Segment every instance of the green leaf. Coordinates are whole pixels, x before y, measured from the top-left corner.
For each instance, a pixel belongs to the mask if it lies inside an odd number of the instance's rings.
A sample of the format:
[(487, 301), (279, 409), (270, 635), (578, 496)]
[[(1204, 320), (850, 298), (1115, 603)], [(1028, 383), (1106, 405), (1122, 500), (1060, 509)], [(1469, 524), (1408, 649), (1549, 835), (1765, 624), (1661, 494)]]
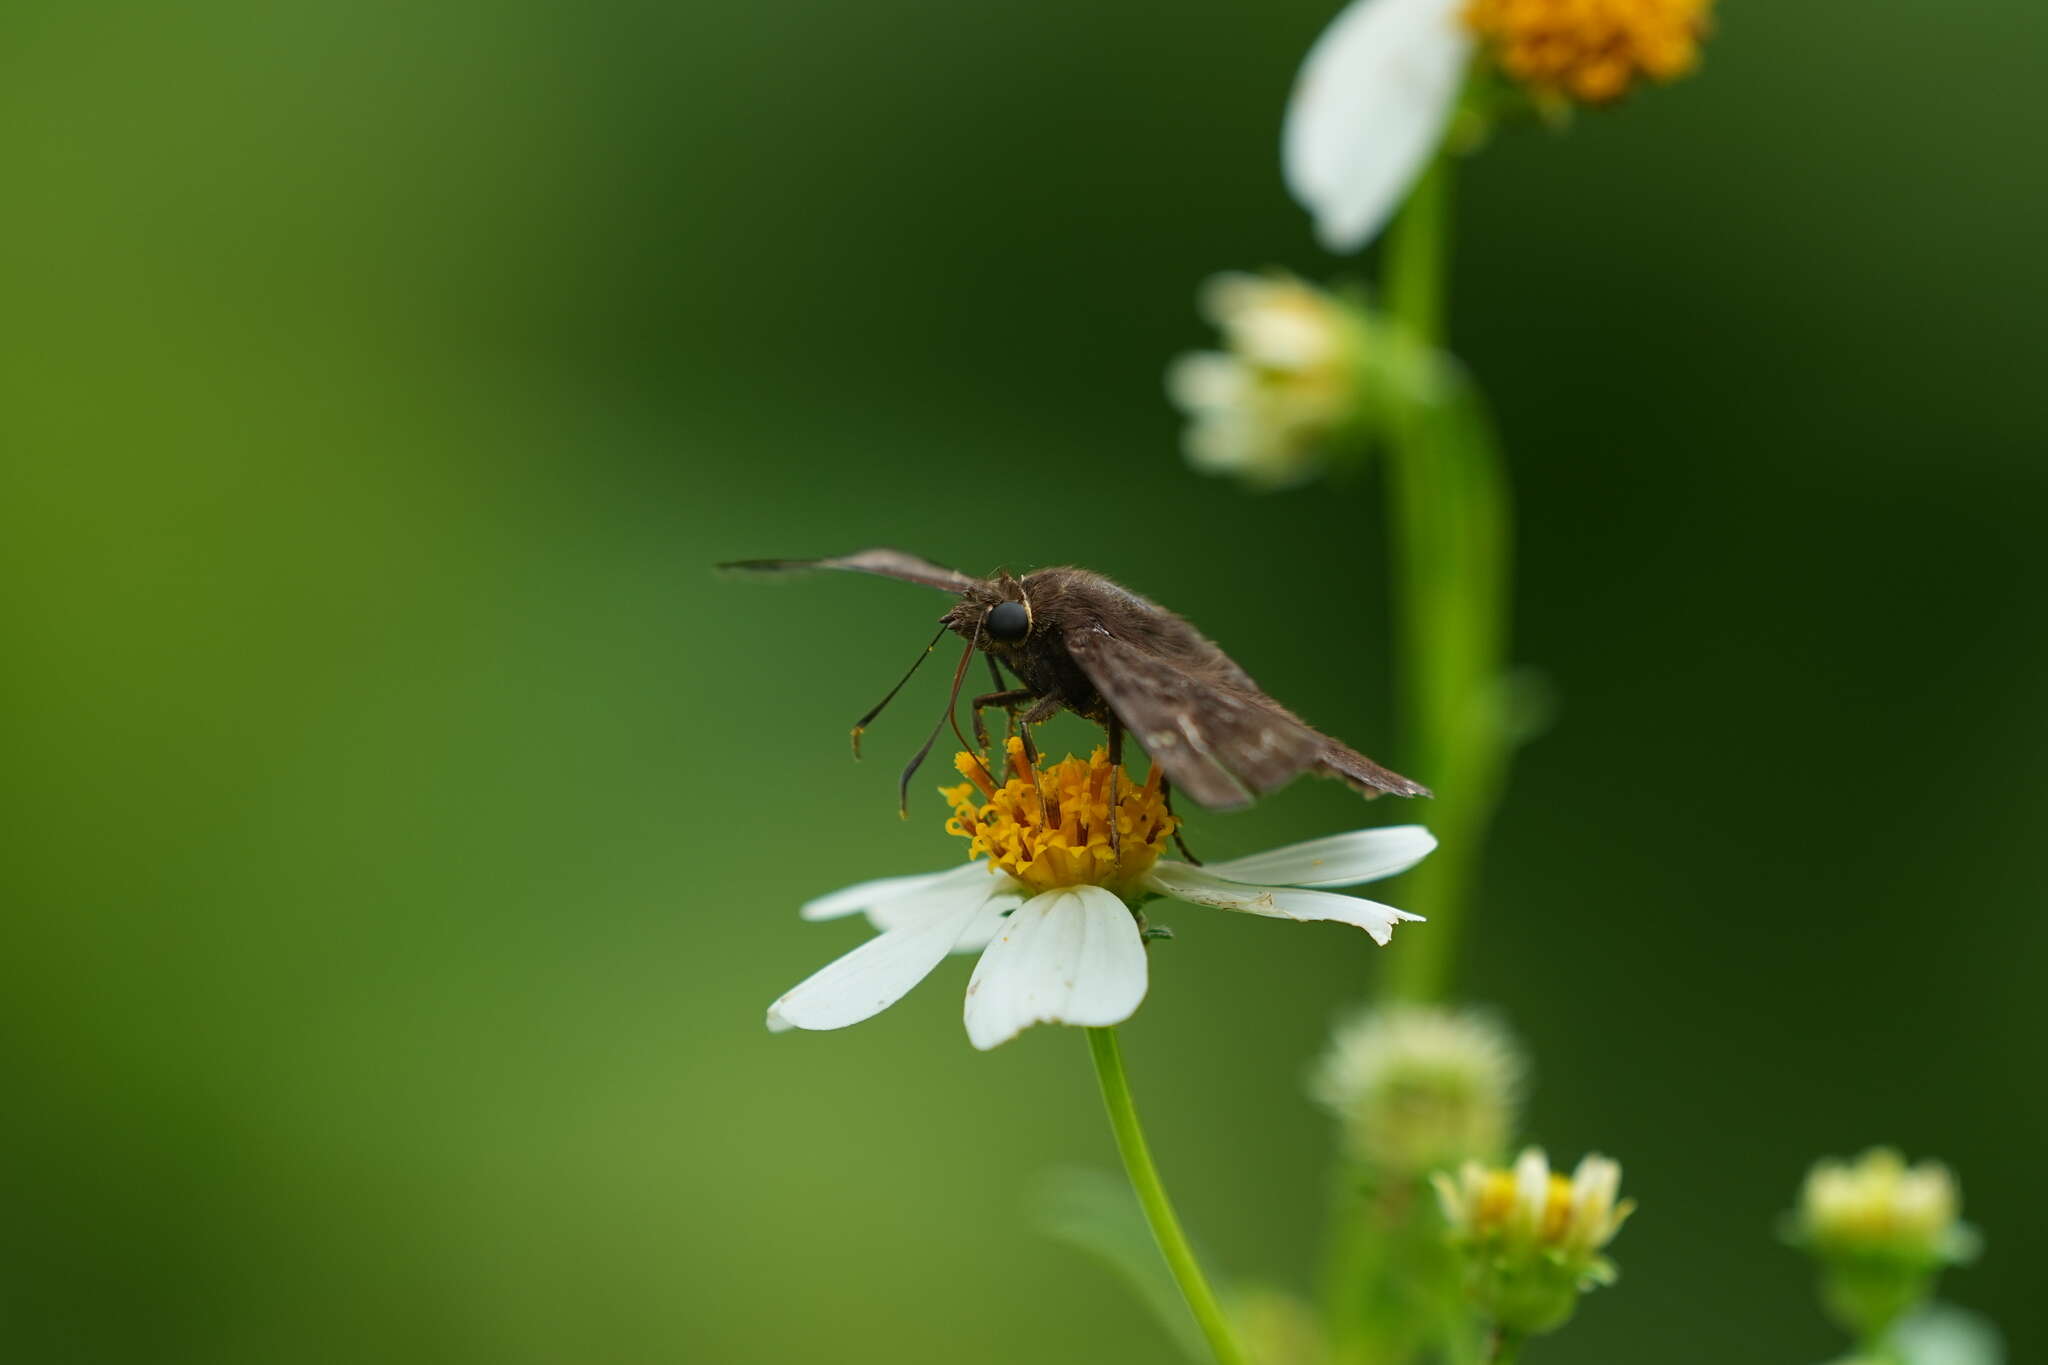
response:
[(1211, 1359), (1198, 1327), (1160, 1253), (1134, 1194), (1123, 1180), (1093, 1169), (1067, 1168), (1047, 1172), (1039, 1182), (1035, 1197), (1037, 1226), (1049, 1237), (1084, 1252), (1120, 1276), (1191, 1360), (1204, 1361)]
[(1910, 1315), (1893, 1331), (1893, 1346), (1906, 1365), (2004, 1365), (2006, 1356), (2000, 1332), (1987, 1318), (1954, 1305), (1937, 1303)]

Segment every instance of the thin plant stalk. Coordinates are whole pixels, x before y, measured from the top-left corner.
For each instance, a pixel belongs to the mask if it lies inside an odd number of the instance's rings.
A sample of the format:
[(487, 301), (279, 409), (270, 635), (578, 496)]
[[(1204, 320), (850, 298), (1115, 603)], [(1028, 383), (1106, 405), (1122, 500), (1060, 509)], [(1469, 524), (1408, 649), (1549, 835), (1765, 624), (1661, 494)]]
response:
[(1106, 1108), (1124, 1166), (1160, 1252), (1219, 1365), (1246, 1365), (1247, 1361), (1220, 1304), (1204, 1276), (1170, 1202), (1154, 1164), (1134, 1104), (1114, 1028), (1088, 1028), (1086, 1032)]
[(1441, 842), (1437, 854), (1408, 875), (1407, 905), (1428, 916), (1430, 926), (1389, 957), (1387, 988), (1397, 999), (1440, 999), (1449, 989), (1484, 835), (1505, 771), (1510, 739), (1503, 676), (1508, 623), (1511, 508), (1509, 487), (1489, 418), (1475, 386), (1453, 362), (1438, 358), (1446, 330), (1452, 166), (1442, 156), (1417, 184), (1390, 229), (1383, 260), (1385, 306), (1405, 342), (1428, 369), (1417, 396), (1398, 405), (1389, 434), (1388, 461), (1401, 669), (1398, 691), (1412, 758), (1405, 766), (1438, 793), (1426, 818)]

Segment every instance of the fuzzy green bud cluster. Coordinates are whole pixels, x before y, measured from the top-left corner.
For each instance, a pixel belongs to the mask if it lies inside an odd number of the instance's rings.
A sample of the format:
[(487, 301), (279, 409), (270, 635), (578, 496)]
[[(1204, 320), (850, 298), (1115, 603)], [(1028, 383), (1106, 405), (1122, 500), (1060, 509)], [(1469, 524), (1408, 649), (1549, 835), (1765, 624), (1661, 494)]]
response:
[(1347, 1155), (1375, 1173), (1396, 1178), (1419, 1178), (1469, 1161), (1496, 1162), (1502, 1158), (1515, 1125), (1526, 1064), (1510, 1034), (1484, 1014), (1436, 1007), (1399, 1006), (1356, 1014), (1339, 1025), (1310, 1078), (1310, 1094), (1337, 1118)]
[(1805, 1181), (1797, 1211), (1788, 1222), (1788, 1238), (1813, 1256), (1822, 1266), (1822, 1299), (1832, 1316), (1859, 1339), (1878, 1340), (1908, 1311), (1927, 1298), (1941, 1269), (1968, 1260), (1975, 1250), (1975, 1235), (1960, 1219), (1960, 1193), (1951, 1172), (1932, 1160), (1912, 1167), (1892, 1148), (1874, 1148), (1852, 1162), (1829, 1159), (1816, 1163)]
[(1617, 1199), (1621, 1168), (1616, 1162), (1596, 1154), (1583, 1158), (1570, 1179), (1552, 1172), (1542, 1150), (1526, 1148), (1510, 1170), (1468, 1163), (1455, 1179), (1440, 1173), (1434, 1180), (1452, 1240), (1464, 1259), (1467, 1291), (1475, 1306), (1504, 1333), (1519, 1337), (1552, 1331), (1570, 1319), (1581, 1293), (1614, 1280), (1617, 1270), (1601, 1253), (1633, 1210), (1633, 1201)]

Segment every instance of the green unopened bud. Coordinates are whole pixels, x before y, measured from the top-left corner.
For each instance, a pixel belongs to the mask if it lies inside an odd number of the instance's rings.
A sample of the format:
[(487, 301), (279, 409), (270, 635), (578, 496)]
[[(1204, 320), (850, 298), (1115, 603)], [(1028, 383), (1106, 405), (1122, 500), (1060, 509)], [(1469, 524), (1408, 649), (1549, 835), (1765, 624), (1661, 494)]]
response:
[(1813, 1255), (1822, 1266), (1822, 1298), (1830, 1314), (1861, 1341), (1879, 1340), (1900, 1317), (1927, 1298), (1942, 1267), (1968, 1260), (1975, 1250), (1975, 1234), (1959, 1220), (1960, 1194), (1947, 1168), (1931, 1160), (1909, 1168), (1898, 1151), (1875, 1147), (1852, 1163), (1830, 1159), (1816, 1163), (1804, 1183), (1799, 1208), (1789, 1221), (1789, 1239)]
[(1355, 1015), (1338, 1027), (1310, 1079), (1310, 1093), (1338, 1118), (1347, 1155), (1376, 1171), (1393, 1176), (1418, 1177), (1468, 1161), (1500, 1161), (1515, 1122), (1526, 1063), (1508, 1032), (1484, 1015), (1435, 1007), (1402, 1006)]
[(1616, 1201), (1621, 1170), (1616, 1162), (1594, 1154), (1584, 1157), (1570, 1180), (1551, 1171), (1543, 1151), (1529, 1147), (1509, 1171), (1468, 1162), (1455, 1180), (1441, 1173), (1434, 1179), (1453, 1242), (1465, 1259), (1467, 1290), (1476, 1307), (1503, 1332), (1518, 1337), (1552, 1331), (1570, 1318), (1582, 1293), (1613, 1281), (1617, 1270), (1600, 1252), (1634, 1209), (1633, 1201)]

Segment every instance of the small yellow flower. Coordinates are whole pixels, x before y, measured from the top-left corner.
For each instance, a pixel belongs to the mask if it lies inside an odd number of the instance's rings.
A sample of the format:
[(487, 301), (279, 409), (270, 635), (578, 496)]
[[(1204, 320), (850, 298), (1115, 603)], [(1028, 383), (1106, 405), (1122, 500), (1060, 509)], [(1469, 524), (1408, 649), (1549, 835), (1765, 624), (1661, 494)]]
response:
[(1931, 1262), (1947, 1258), (1959, 1226), (1960, 1194), (1948, 1168), (1931, 1160), (1909, 1168), (1898, 1151), (1876, 1147), (1852, 1163), (1829, 1159), (1817, 1163), (1805, 1181), (1798, 1218), (1804, 1242), (1821, 1254), (1882, 1252)]
[(1821, 1266), (1820, 1292), (1825, 1308), (1841, 1325), (1861, 1338), (1877, 1338), (1929, 1297), (1941, 1268), (1970, 1259), (1976, 1247), (1976, 1234), (1960, 1221), (1960, 1191), (1947, 1168), (1931, 1160), (1909, 1168), (1898, 1151), (1875, 1147), (1853, 1162), (1826, 1159), (1816, 1164), (1805, 1181), (1798, 1209), (1789, 1221), (1789, 1239), (1812, 1254)]
[(1668, 81), (1686, 73), (1697, 63), (1699, 45), (1707, 27), (1712, 0), (1469, 0), (1461, 19), (1504, 73), (1537, 95), (1595, 105), (1612, 102), (1645, 80)]
[(1456, 1235), (1468, 1241), (1540, 1247), (1578, 1258), (1600, 1249), (1615, 1235), (1634, 1207), (1633, 1201), (1615, 1202), (1620, 1172), (1618, 1163), (1593, 1153), (1582, 1159), (1571, 1178), (1551, 1171), (1541, 1149), (1526, 1148), (1512, 1169), (1488, 1168), (1475, 1161), (1464, 1164), (1457, 1183), (1441, 1173), (1435, 1180), (1444, 1212)]
[[(1166, 811), (1158, 767), (1140, 784), (1122, 768), (1109, 765), (1105, 748), (1098, 746), (1087, 762), (1071, 757), (1036, 772), (1036, 783), (1015, 775), (998, 788), (980, 756), (961, 751), (954, 764), (968, 781), (941, 791), (955, 813), (945, 826), (948, 833), (969, 839), (969, 858), (986, 858), (993, 872), (1006, 874), (1033, 892), (1090, 884), (1122, 894), (1138, 886), (1156, 863), (1179, 821)], [(1021, 739), (1012, 736), (1007, 746), (1011, 773), (1026, 773)], [(1110, 838), (1112, 789), (1115, 794), (1117, 841)]]
[(1467, 1162), (1455, 1181), (1442, 1172), (1432, 1177), (1454, 1242), (1467, 1258), (1467, 1289), (1479, 1309), (1504, 1329), (1522, 1335), (1550, 1331), (1570, 1318), (1580, 1293), (1615, 1279), (1614, 1266), (1599, 1254), (1634, 1210), (1633, 1200), (1616, 1200), (1621, 1170), (1616, 1162), (1593, 1153), (1582, 1159), (1570, 1179), (1552, 1172), (1542, 1150), (1526, 1148), (1510, 1171)]

